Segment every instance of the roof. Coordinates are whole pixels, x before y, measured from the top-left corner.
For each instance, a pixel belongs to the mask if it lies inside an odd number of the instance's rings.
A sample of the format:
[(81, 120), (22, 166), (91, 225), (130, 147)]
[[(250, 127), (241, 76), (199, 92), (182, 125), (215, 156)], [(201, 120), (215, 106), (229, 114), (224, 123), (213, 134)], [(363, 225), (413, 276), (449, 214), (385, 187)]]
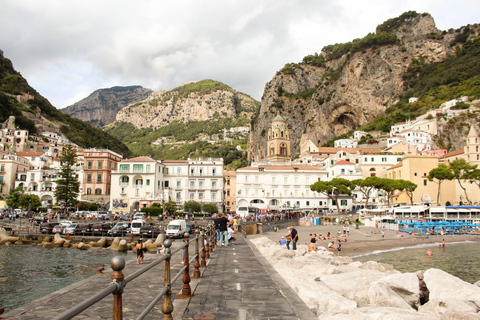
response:
[(254, 167), (250, 166), (237, 169), (237, 173), (239, 171), (253, 171), (251, 170), (258, 171), (259, 169), (263, 169), (266, 171), (293, 171), (297, 170), (304, 171), (326, 171), (323, 169), (318, 167), (312, 166), (297, 166), (293, 165), (295, 166), (262, 166)]
[(149, 157), (140, 156), (135, 158), (124, 160), (121, 162), (155, 162), (157, 161)]
[(188, 163), (188, 160), (164, 160), (161, 162), (165, 164), (166, 163)]
[(337, 162), (333, 165), (356, 165), (353, 163), (345, 160), (341, 160)]
[(358, 152), (361, 154), (380, 153), (382, 149), (378, 148), (354, 148), (336, 147), (338, 148), (332, 147), (319, 147), (318, 150), (318, 154), (334, 154), (338, 152), (339, 151), (345, 151), (351, 154), (357, 153)]
[(272, 120), (275, 121), (285, 121), (284, 118), (279, 115), (278, 115)]
[(403, 165), (403, 162), (400, 162), (386, 169), (389, 170), (394, 169), (400, 167), (404, 166)]
[(44, 154), (44, 152), (17, 152), (16, 154), (19, 156), (40, 156)]
[(459, 151), (455, 151), (448, 153), (447, 153), (440, 157), (439, 159), (442, 159), (450, 157), (455, 156), (462, 154), (464, 154), (464, 150), (457, 150)]

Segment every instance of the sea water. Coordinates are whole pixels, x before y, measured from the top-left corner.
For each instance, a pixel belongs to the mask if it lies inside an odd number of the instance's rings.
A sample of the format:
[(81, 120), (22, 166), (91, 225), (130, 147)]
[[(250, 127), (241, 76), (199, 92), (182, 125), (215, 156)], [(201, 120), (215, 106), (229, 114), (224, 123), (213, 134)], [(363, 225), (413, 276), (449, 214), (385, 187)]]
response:
[(76, 282), (84, 279), (95, 274), (99, 267), (105, 267), (105, 271), (110, 270), (110, 261), (114, 256), (123, 255), (126, 260), (135, 258), (133, 254), (124, 254), (111, 250), (104, 249), (100, 250), (78, 250), (70, 248), (44, 248), (37, 246), (0, 246), (0, 307), (5, 308), (5, 312), (12, 310)]
[[(480, 243), (469, 241), (462, 242), (446, 243), (445, 248), (439, 247), (440, 243), (430, 244), (423, 244), (411, 247), (406, 247), (384, 250), (380, 250), (370, 253), (351, 257), (356, 261), (366, 262), (372, 260), (383, 263), (390, 264), (397, 270), (403, 272), (415, 272), (419, 270), (426, 270), (430, 268), (440, 269), (453, 275), (467, 282), (474, 283), (480, 280), (480, 266), (478, 262), (480, 261)], [(433, 252), (433, 256), (428, 256), (425, 252), (429, 249)]]

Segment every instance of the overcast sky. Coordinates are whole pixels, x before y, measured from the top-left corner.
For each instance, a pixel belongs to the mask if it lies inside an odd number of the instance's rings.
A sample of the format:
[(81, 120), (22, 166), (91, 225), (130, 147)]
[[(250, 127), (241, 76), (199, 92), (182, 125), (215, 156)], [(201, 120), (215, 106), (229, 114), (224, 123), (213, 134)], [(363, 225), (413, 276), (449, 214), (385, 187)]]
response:
[(157, 1), (95, 0), (91, 1), (49, 0), (0, 0), (0, 48), (31, 85), (57, 108), (63, 108), (87, 96), (97, 89), (115, 86), (139, 85), (154, 90), (163, 89), (170, 90), (188, 81), (207, 79), (218, 80), (260, 101), (266, 83), (287, 63), (301, 61), (304, 56), (318, 52), (326, 45), (350, 41), (375, 31), (377, 25), (406, 11), (428, 12), (434, 17), (437, 27), (442, 30), (480, 22), (480, 0), (412, 0), (394, 1), (386, 0), (350, 1), (318, 0), (279, 0)]

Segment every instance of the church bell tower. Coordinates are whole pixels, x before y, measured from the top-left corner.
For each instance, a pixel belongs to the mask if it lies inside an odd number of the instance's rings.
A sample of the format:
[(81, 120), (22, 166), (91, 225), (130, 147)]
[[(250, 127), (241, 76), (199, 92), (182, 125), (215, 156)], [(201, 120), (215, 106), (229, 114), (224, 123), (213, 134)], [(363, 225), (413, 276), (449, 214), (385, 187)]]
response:
[(291, 160), (291, 152), (290, 147), (289, 132), (286, 125), (286, 121), (278, 114), (273, 120), (270, 128), (268, 132), (267, 153), (267, 160), (275, 162), (283, 162)]

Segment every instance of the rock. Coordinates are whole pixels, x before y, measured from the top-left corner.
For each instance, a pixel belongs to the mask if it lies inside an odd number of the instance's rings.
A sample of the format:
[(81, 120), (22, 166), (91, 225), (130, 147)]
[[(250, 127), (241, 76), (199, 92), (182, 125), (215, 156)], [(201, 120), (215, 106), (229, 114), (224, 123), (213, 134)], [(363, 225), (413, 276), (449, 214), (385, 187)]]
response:
[(71, 247), (76, 249), (77, 247), (78, 249), (78, 244), (74, 243), (71, 245)]
[(358, 268), (364, 269), (377, 270), (383, 272), (388, 272), (395, 273), (397, 272), (393, 267), (392, 265), (380, 263), (375, 261), (368, 261), (364, 263)]
[(164, 233), (160, 233), (157, 237), (154, 243), (157, 247), (162, 246), (164, 242), (165, 238), (165, 237)]
[(480, 287), (480, 280), (475, 283), (473, 284)]
[(441, 319), (456, 320), (468, 320), (479, 319), (478, 306), (473, 304), (472, 302), (467, 302), (452, 298), (447, 301), (443, 301), (431, 299), (428, 303), (419, 307), (419, 311), (425, 314), (429, 314), (436, 317)]
[(419, 313), (413, 310), (395, 308), (391, 307), (364, 307), (362, 308), (358, 308), (354, 310), (347, 314), (343, 313), (333, 314), (325, 314), (321, 315), (318, 319), (327, 320), (388, 320), (392, 319), (399, 320), (437, 320), (439, 318), (428, 315)]
[(93, 242), (93, 244), (91, 244), (92, 248), (101, 248), (105, 247), (107, 243), (107, 239), (104, 237), (100, 238), (97, 242)]
[(153, 241), (152, 243), (152, 239), (151, 241), (150, 239), (146, 241), (143, 246), (145, 248), (150, 252), (156, 252), (156, 251), (158, 247)]
[(13, 243), (17, 241), (19, 241), (20, 238), (18, 237), (11, 236), (7, 234), (6, 230), (2, 229), (1, 231), (0, 229), (0, 244), (5, 244), (8, 242)]
[(63, 243), (63, 247), (67, 248), (72, 246), (71, 241), (69, 240), (65, 240), (64, 245)]
[(77, 245), (77, 249), (82, 250), (86, 250), (91, 249), (91, 246), (88, 244), (86, 244), (82, 242), (81, 242)]
[(16, 245), (20, 245), (24, 244), (22, 240), (19, 240), (15, 242)]
[[(400, 273), (385, 277), (372, 283), (368, 291), (371, 300), (370, 305), (373, 306), (384, 306), (405, 308), (404, 303), (408, 306), (417, 310), (420, 304), (420, 300), (419, 298), (420, 294), (419, 279), (415, 273), (406, 273), (402, 274)], [(387, 298), (384, 296), (377, 296), (382, 291), (390, 292), (387, 288), (391, 290), (394, 294)]]
[(115, 250), (115, 252), (118, 248), (118, 246), (120, 242), (121, 238), (117, 237), (115, 237), (110, 246), (109, 249)]
[(53, 243), (53, 247), (63, 247), (64, 244), (66, 240), (61, 237), (58, 233), (54, 235)]
[(116, 250), (120, 252), (127, 252), (125, 251), (129, 250), (127, 243), (127, 241), (123, 239), (121, 240), (120, 240)]

